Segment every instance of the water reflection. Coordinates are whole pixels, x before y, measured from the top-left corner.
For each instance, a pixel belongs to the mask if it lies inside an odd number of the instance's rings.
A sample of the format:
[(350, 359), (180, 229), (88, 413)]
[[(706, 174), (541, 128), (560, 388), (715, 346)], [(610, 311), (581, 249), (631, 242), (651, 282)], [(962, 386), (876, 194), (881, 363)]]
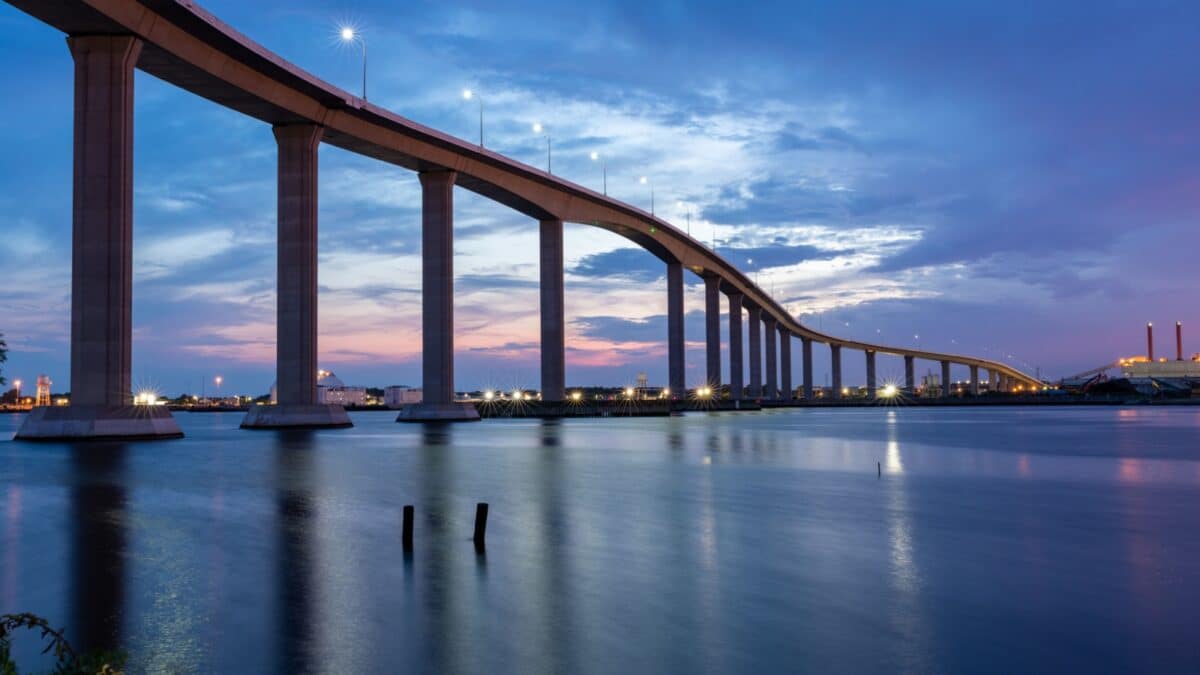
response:
[(896, 663), (903, 666), (897, 670), (908, 672), (930, 672), (930, 664), (926, 662), (930, 651), (927, 623), (921, 602), (921, 578), (916, 558), (911, 507), (909, 501), (894, 410), (889, 411), (886, 426), (886, 463), (889, 477), (885, 483), (887, 494), (888, 533), (890, 548), (890, 564), (892, 587), (896, 599), (890, 604), (892, 625), (902, 637), (900, 653), (896, 655)]
[(12, 485), (7, 489), (5, 516), (4, 557), (4, 577), (2, 603), (4, 608), (14, 608), (19, 606), (18, 588), (21, 535), (22, 509), (22, 488), (18, 485)]
[(314, 523), (316, 511), (312, 491), (313, 481), (312, 432), (306, 430), (276, 431), (275, 447), (277, 536), (276, 575), (279, 607), (275, 613), (278, 627), (275, 636), (278, 672), (302, 672), (309, 666), (311, 649), (315, 636), (312, 624), (313, 612)]
[(564, 495), (565, 485), (569, 478), (563, 457), (562, 436), (562, 420), (541, 420), (542, 445), (540, 461), (534, 464), (536, 492), (538, 535), (530, 543), (535, 550), (532, 557), (535, 567), (528, 572), (528, 582), (523, 585), (527, 594), (525, 602), (537, 611), (539, 629), (531, 637), (537, 641), (535, 656), (526, 671), (537, 669), (547, 672), (574, 672), (575, 668), (570, 658), (575, 650), (572, 639), (573, 617), (569, 584), (571, 576), (566, 553), (569, 549), (571, 529), (567, 522), (568, 507)]
[(70, 470), (72, 475), (70, 524), (72, 529), (70, 556), (71, 581), (69, 635), (73, 646), (80, 651), (116, 651), (121, 647), (127, 578), (125, 567), (127, 536), (126, 446), (122, 444), (74, 445), (70, 450)]
[[(451, 522), (455, 516), (452, 478), (454, 467), (451, 447), (454, 435), (453, 424), (426, 423), (422, 427), (422, 444), (418, 451), (418, 463), (421, 479), (418, 483), (417, 511), (424, 514), (424, 531), (417, 531), (415, 547), (421, 555), (416, 560), (421, 586), (420, 610), (425, 620), (417, 624), (429, 634), (420, 636), (419, 643), (423, 653), (423, 666), (434, 672), (464, 672), (470, 669), (462, 660), (466, 654), (456, 648), (470, 631), (470, 614), (466, 605), (472, 602), (464, 587), (466, 580), (457, 577), (454, 566), (456, 549), (469, 550), (469, 542), (455, 538)], [(477, 578), (486, 578), (477, 567)]]

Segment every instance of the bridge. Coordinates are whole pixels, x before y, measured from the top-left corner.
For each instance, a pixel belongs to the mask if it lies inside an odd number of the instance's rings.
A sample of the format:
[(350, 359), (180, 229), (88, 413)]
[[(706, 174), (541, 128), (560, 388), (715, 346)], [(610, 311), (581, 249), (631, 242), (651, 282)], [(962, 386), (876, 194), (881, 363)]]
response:
[[(706, 370), (709, 386), (721, 385), (721, 300), (728, 302), (729, 390), (732, 398), (792, 398), (792, 340), (800, 339), (804, 397), (813, 397), (813, 343), (827, 345), (831, 354), (832, 397), (841, 397), (843, 350), (861, 351), (865, 355), (868, 394), (874, 396), (876, 355), (889, 354), (905, 358), (905, 389), (915, 389), (914, 362), (918, 359), (940, 363), (943, 382), (949, 382), (953, 363), (969, 367), (971, 391), (978, 393), (981, 369), (987, 372), (994, 390), (1042, 384), (1007, 364), (985, 359), (843, 339), (808, 328), (722, 256), (653, 214), (488, 150), (411, 121), (324, 82), (250, 40), (188, 0), (7, 0), (10, 4), (65, 33), (75, 66), (71, 366), (72, 402), (68, 408), (40, 408), (26, 419), (17, 438), (178, 437), (179, 428), (167, 409), (131, 405), (131, 345), (133, 72), (136, 68), (190, 92), (271, 125), (278, 147), (277, 405), (254, 407), (242, 427), (349, 426), (350, 420), (340, 406), (317, 405), (317, 147), (326, 143), (419, 173), (422, 194), (422, 370), (424, 403), (402, 410), (400, 421), (478, 419), (474, 407), (454, 400), (453, 189), (456, 185), (505, 205), (540, 223), (541, 388), (544, 401), (562, 400), (565, 395), (563, 224), (568, 221), (602, 228), (629, 239), (663, 261), (667, 277), (669, 390), (674, 397), (685, 397), (684, 270), (704, 279)], [(747, 321), (749, 364), (743, 364), (743, 315)]]

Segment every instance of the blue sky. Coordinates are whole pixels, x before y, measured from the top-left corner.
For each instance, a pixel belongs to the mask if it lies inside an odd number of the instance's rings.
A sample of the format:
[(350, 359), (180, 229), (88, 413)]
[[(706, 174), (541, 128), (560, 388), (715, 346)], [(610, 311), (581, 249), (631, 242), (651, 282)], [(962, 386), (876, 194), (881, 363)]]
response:
[[(483, 94), (488, 147), (541, 167), (545, 144), (529, 127), (541, 121), (553, 138), (555, 173), (597, 188), (601, 171), (588, 153), (606, 157), (611, 195), (648, 207), (647, 175), (654, 184), (657, 212), (719, 247), (804, 320), (836, 334), (988, 356), (1057, 377), (1143, 351), (1145, 321), (1164, 325), (1157, 349), (1173, 354), (1169, 325), (1183, 320), (1187, 354), (1200, 350), (1195, 227), (1200, 205), (1200, 6), (1183, 2), (645, 3), (431, 3), (208, 0), (207, 9), (260, 43), (331, 83), (357, 91), (360, 57), (335, 40), (338, 25), (353, 22), (369, 42), (371, 100), (417, 121), (471, 140), (478, 135), (478, 108), (460, 98), (463, 87)], [(275, 151), (269, 128), (139, 73), (136, 80), (134, 381), (174, 395), (221, 374), (229, 391), (264, 392), (273, 378)], [(61, 35), (7, 5), (0, 5), (0, 84), (6, 92), (6, 152), (0, 155), (0, 326), (12, 349), (6, 375), (28, 380), (47, 372), (62, 390), (68, 385), (72, 63)], [(419, 193), (415, 174), (323, 146), (320, 183), (320, 362), (351, 384), (419, 383)], [(457, 386), (535, 386), (538, 380), (536, 222), (461, 190), (456, 192)], [(665, 381), (665, 284), (661, 263), (613, 234), (568, 224), (566, 238), (569, 383), (626, 384), (645, 371), (653, 382)], [(698, 279), (688, 276), (689, 383), (703, 380), (702, 294)], [(862, 379), (862, 358), (846, 354), (847, 381)], [(816, 381), (828, 374), (828, 350), (817, 349)], [(898, 376), (903, 364), (881, 356), (880, 374)]]

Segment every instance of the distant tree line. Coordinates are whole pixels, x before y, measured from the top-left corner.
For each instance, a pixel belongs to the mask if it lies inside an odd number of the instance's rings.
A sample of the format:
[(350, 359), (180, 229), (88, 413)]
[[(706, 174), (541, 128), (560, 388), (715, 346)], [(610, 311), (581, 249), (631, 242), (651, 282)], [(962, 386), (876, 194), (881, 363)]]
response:
[[(7, 346), (2, 333), (0, 333), (0, 364), (6, 363), (7, 358)], [(0, 386), (6, 385), (6, 381), (3, 375), (3, 368), (0, 366)]]

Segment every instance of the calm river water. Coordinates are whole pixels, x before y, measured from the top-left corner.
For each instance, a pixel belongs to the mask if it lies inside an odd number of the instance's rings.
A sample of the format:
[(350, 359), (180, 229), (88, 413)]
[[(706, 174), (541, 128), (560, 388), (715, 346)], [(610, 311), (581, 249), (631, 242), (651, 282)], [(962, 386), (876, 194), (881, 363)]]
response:
[[(0, 612), (32, 611), (66, 627), (69, 639), (86, 646), (119, 645), (130, 654), (129, 672), (734, 673), (855, 672), (1196, 672), (1200, 667), (1200, 408), (787, 409), (661, 418), (550, 421), (500, 420), (438, 428), (394, 424), (392, 413), (354, 413), (354, 429), (301, 433), (240, 431), (238, 414), (177, 414), (188, 438), (178, 441), (78, 447), (9, 442), (21, 417), (0, 415)], [(478, 555), (470, 542), (475, 503), (491, 503), (486, 555)], [(406, 558), (399, 537), (403, 504), (416, 506), (415, 551)], [(21, 664), (39, 665), (32, 635), (17, 642)]]

